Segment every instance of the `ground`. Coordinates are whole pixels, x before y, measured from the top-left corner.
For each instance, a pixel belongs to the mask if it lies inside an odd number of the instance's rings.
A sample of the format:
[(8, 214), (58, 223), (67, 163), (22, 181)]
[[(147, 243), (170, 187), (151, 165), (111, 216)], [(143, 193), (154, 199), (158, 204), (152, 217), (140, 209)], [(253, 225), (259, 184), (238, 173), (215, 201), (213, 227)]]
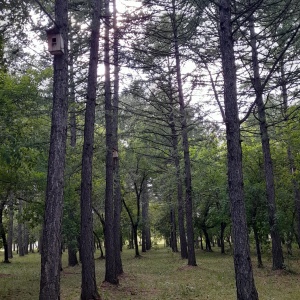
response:
[[(125, 272), (120, 278), (120, 284), (116, 286), (103, 282), (105, 269), (105, 260), (96, 259), (96, 271), (97, 281), (102, 300), (146, 300), (195, 299), (230, 300), (236, 299), (233, 265), (233, 258), (229, 251), (226, 255), (220, 254), (219, 248), (214, 248), (212, 253), (196, 250), (198, 267), (189, 267), (186, 260), (181, 260), (179, 253), (173, 253), (167, 248), (157, 248), (146, 253), (142, 253), (141, 259), (134, 258), (134, 250), (124, 250), (122, 254), (123, 266)], [(268, 255), (264, 255), (263, 260), (265, 267), (261, 269), (257, 268), (254, 255), (252, 259), (256, 286), (261, 300), (300, 300), (300, 251), (295, 248), (293, 257), (286, 257), (285, 262), (288, 269), (281, 271), (272, 271), (272, 264), (271, 259)], [(39, 253), (35, 253), (22, 257), (15, 256), (10, 264), (0, 263), (0, 300), (31, 300), (38, 299), (39, 287), (40, 259)], [(81, 266), (67, 267), (67, 255), (63, 254), (63, 270), (61, 274), (61, 300), (80, 300), (81, 273)], [(1, 261), (4, 254), (0, 253)], [(98, 252), (94, 257), (99, 257)]]

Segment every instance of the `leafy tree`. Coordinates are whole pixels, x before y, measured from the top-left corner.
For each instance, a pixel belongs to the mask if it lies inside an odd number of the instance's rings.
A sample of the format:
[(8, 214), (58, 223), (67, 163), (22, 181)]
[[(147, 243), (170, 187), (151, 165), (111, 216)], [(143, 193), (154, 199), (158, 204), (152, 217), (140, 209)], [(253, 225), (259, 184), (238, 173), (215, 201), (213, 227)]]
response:
[(126, 168), (129, 175), (126, 181), (125, 194), (134, 194), (129, 198), (135, 198), (134, 203), (135, 201), (135, 207), (133, 210), (128, 207), (124, 196), (123, 203), (127, 212), (131, 222), (133, 233), (135, 256), (138, 257), (140, 256), (139, 252), (138, 239), (138, 229), (141, 223), (141, 217), (142, 195), (148, 187), (147, 186), (147, 180), (149, 176), (147, 169), (147, 164), (144, 159), (142, 159), (140, 155), (132, 155), (130, 160), (136, 164), (135, 166), (130, 166), (129, 169)]
[(204, 233), (206, 240), (206, 250), (211, 251), (209, 234), (212, 230), (216, 233), (220, 240), (221, 252), (225, 254), (224, 238), (225, 227), (230, 225), (230, 218), (225, 173), (225, 150), (223, 144), (218, 145), (218, 140), (213, 136), (204, 136), (203, 141), (193, 146), (191, 151), (193, 164), (194, 191), (195, 203), (195, 227)]
[(261, 253), (262, 244), (267, 243), (266, 238), (269, 232), (267, 222), (267, 207), (265, 199), (265, 190), (263, 184), (263, 160), (257, 138), (253, 137), (247, 137), (247, 145), (243, 145), (243, 154), (244, 162), (243, 166), (244, 176), (247, 214), (249, 227), (253, 228), (256, 250), (258, 267), (262, 267), (263, 265)]
[[(281, 233), (284, 238), (292, 242), (294, 233), (296, 236), (297, 243), (299, 238), (298, 233), (298, 217), (297, 188), (297, 184), (299, 177), (298, 169), (299, 167), (299, 161), (297, 155), (292, 155), (297, 153), (299, 146), (298, 130), (299, 114), (297, 107), (291, 106), (287, 111), (289, 117), (287, 121), (283, 123), (284, 125), (277, 129), (276, 133), (279, 142), (276, 145), (274, 153), (276, 163), (275, 167), (276, 189), (276, 194), (278, 201), (279, 210), (278, 221), (280, 225)], [(291, 252), (291, 244), (290, 247), (289, 252)], [(287, 149), (289, 153), (285, 153)]]
[[(18, 76), (12, 76), (7, 73), (1, 72), (1, 85), (0, 94), (1, 108), (0, 112), (1, 118), (1, 138), (3, 142), (0, 147), (0, 157), (1, 165), (0, 180), (2, 188), (2, 197), (1, 204), (4, 208), (8, 207), (11, 211), (16, 204), (18, 199), (27, 199), (28, 204), (26, 210), (27, 219), (32, 217), (31, 223), (37, 224), (31, 211), (36, 211), (37, 205), (41, 191), (44, 187), (44, 177), (45, 165), (44, 161), (46, 148), (44, 144), (45, 134), (48, 129), (47, 119), (43, 113), (43, 109), (47, 109), (47, 105), (42, 98), (39, 91), (39, 85), (43, 84), (46, 72), (39, 74), (29, 69), (26, 74)], [(11, 233), (10, 233), (8, 246), (11, 253), (12, 244)], [(5, 192), (9, 193), (5, 197)], [(39, 129), (36, 124), (40, 125)]]

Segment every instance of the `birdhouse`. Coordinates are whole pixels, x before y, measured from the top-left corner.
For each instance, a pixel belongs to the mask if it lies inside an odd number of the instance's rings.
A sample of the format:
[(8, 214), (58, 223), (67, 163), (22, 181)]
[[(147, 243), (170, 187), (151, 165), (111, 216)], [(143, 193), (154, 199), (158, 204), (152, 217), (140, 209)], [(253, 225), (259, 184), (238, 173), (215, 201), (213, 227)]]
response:
[(63, 55), (64, 53), (64, 44), (62, 36), (56, 27), (46, 30), (48, 42), (48, 48), (49, 52), (53, 55)]
[(113, 158), (118, 158), (118, 151), (114, 149), (113, 148), (112, 154), (113, 152)]

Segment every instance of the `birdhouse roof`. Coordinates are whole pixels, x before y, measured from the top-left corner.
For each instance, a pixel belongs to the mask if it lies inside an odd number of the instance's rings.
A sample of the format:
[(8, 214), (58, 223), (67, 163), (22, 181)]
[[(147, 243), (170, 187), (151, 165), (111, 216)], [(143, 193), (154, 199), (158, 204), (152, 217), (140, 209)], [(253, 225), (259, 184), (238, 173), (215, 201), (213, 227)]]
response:
[(59, 34), (59, 29), (56, 27), (51, 28), (46, 30), (47, 35), (58, 34)]

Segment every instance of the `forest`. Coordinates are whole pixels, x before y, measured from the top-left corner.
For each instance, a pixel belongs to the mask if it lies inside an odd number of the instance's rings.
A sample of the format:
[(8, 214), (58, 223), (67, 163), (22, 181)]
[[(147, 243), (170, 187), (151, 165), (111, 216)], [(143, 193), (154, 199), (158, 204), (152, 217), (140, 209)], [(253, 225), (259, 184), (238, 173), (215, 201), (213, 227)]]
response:
[[(38, 288), (32, 297), (42, 300), (67, 299), (63, 271), (67, 267), (79, 271), (80, 290), (74, 299), (119, 299), (112, 296), (104, 298), (102, 281), (116, 290), (131, 273), (147, 267), (144, 256), (150, 265), (160, 250), (170, 265), (179, 259), (191, 272), (211, 262), (228, 265), (230, 259), (235, 299), (266, 299), (267, 291), (261, 292), (258, 274), (297, 274), (300, 244), (300, 96), (299, 92), (300, 70), (300, 8), (297, 0), (51, 0), (0, 0), (0, 292), (2, 279), (14, 280), (5, 276), (7, 266), (18, 264), (16, 259), (38, 252), (39, 262)], [(218, 299), (200, 297), (188, 298), (189, 287), (178, 299)], [(97, 255), (104, 261), (100, 276)]]

